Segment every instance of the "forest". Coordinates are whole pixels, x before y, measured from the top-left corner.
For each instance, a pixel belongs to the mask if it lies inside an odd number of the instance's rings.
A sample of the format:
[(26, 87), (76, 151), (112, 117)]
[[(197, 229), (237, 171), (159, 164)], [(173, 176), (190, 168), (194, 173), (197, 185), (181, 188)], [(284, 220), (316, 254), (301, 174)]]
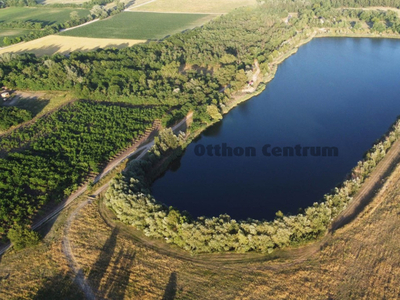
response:
[(10, 128), (12, 126), (14, 126), (32, 119), (32, 113), (29, 111), (15, 107), (8, 107), (0, 106), (0, 130), (6, 130)]
[[(69, 195), (93, 172), (99, 171), (101, 165), (129, 144), (158, 118), (167, 126), (185, 116), (190, 109), (194, 112), (193, 132), (208, 125), (225, 107), (234, 93), (241, 90), (248, 81), (246, 73), (257, 59), (264, 74), (270, 72), (270, 63), (278, 56), (291, 47), (287, 42), (295, 37), (303, 37), (310, 27), (321, 27), (320, 17), (333, 27), (345, 26), (351, 30), (357, 30), (354, 20), (370, 22), (370, 30), (381, 31), (383, 25), (385, 31), (398, 32), (400, 19), (390, 12), (366, 12), (356, 9), (333, 9), (347, 3), (314, 1), (306, 4), (300, 1), (282, 1), (278, 3), (268, 1), (259, 7), (239, 9), (215, 19), (202, 27), (171, 36), (160, 42), (153, 42), (119, 50), (111, 49), (88, 52), (73, 52), (68, 58), (58, 54), (39, 58), (31, 54), (5, 54), (0, 57), (0, 84), (18, 90), (53, 90), (70, 92), (80, 99), (90, 99), (90, 101), (78, 101), (28, 126), (21, 127), (0, 140), (0, 222), (3, 233), (14, 223), (28, 222), (41, 206), (50, 201), (58, 201)], [(148, 193), (152, 170), (162, 156), (180, 152), (185, 144), (184, 136), (174, 137), (167, 133), (160, 137), (148, 160), (133, 166), (130, 172), (115, 181), (107, 196), (109, 205), (123, 221), (143, 229), (147, 235), (164, 238), (191, 251), (209, 252), (228, 250), (269, 252), (276, 248), (315, 238), (325, 231), (332, 218), (340, 212), (365, 178), (399, 134), (399, 124), (383, 143), (377, 145), (363, 163), (356, 167), (362, 173), (347, 181), (324, 201), (306, 209), (305, 214), (294, 216), (280, 216), (273, 222), (255, 221), (238, 222), (227, 216), (191, 220), (190, 216), (156, 202)], [(287, 17), (289, 11), (298, 11), (298, 15), (287, 25), (282, 19)], [(378, 5), (378, 1), (369, 1), (369, 5)], [(361, 2), (352, 5), (362, 7)]]
[(164, 106), (142, 108), (113, 105), (84, 101), (79, 101), (62, 108), (56, 112), (38, 120), (34, 123), (17, 129), (1, 138), (0, 149), (0, 231), (4, 232), (14, 223), (22, 224), (29, 223), (29, 218), (33, 216), (39, 208), (49, 201), (60, 201), (71, 194), (87, 178), (90, 173), (98, 173), (104, 163), (129, 145), (148, 128), (152, 126), (154, 120), (163, 116), (166, 111)]

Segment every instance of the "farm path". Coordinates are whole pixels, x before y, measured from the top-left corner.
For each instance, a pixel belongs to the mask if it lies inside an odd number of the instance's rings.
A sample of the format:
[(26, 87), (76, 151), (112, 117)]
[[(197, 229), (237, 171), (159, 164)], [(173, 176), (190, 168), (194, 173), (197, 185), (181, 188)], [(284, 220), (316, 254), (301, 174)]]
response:
[[(67, 259), (69, 265), (72, 271), (74, 272), (76, 281), (81, 289), (89, 300), (96, 299), (95, 295), (93, 291), (85, 278), (82, 270), (80, 269), (78, 264), (73, 253), (73, 246), (69, 239), (69, 232), (73, 222), (76, 217), (80, 211), (82, 209), (87, 205), (92, 203), (92, 200), (98, 196), (108, 188), (110, 183), (111, 179), (100, 187), (86, 200), (77, 206), (67, 219), (66, 224), (64, 231), (64, 236), (62, 242), (62, 250)], [(154, 138), (152, 141), (136, 149), (131, 153), (125, 156), (124, 160), (125, 159), (137, 153), (141, 152), (139, 156), (134, 159), (139, 161), (151, 148), (154, 144)], [(178, 123), (171, 128), (174, 132), (178, 130), (185, 124), (193, 118), (193, 112), (189, 112), (187, 116)], [(123, 161), (121, 159), (118, 164)], [(154, 130), (158, 130), (159, 125), (158, 127)]]

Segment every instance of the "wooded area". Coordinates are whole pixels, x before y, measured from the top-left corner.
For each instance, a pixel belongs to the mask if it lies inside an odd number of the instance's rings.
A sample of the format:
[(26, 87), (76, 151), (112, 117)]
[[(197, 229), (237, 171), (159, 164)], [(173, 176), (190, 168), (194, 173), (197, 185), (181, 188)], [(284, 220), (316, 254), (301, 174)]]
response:
[(41, 206), (49, 201), (60, 201), (71, 194), (90, 174), (99, 172), (102, 164), (106, 162), (120, 151), (131, 144), (139, 135), (152, 126), (154, 120), (162, 117), (165, 113), (165, 107), (138, 108), (83, 101), (78, 101), (65, 107), (46, 117), (41, 118), (33, 124), (20, 128), (1, 138), (0, 145), (0, 217), (0, 231), (4, 231), (14, 223), (29, 223), (29, 217), (33, 216)]
[[(269, 72), (269, 62), (292, 47), (288, 42), (294, 37), (301, 36), (312, 27), (321, 26), (321, 18), (333, 27), (344, 27), (356, 31), (354, 19), (370, 23), (370, 30), (398, 32), (400, 19), (391, 12), (366, 12), (359, 10), (335, 9), (325, 2), (316, 2), (306, 5), (299, 1), (284, 1), (277, 3), (268, 1), (260, 7), (239, 9), (218, 18), (200, 28), (172, 36), (161, 42), (153, 42), (120, 50), (112, 49), (84, 53), (74, 52), (68, 57), (57, 55), (38, 58), (31, 54), (14, 55), (8, 54), (0, 56), (0, 80), (2, 85), (18, 90), (61, 90), (73, 93), (79, 98), (93, 100), (76, 102), (31, 125), (17, 130), (1, 139), (0, 180), (0, 220), (4, 231), (13, 223), (23, 222), (49, 200), (60, 200), (71, 193), (91, 172), (97, 172), (100, 165), (130, 143), (157, 118), (162, 119), (164, 125), (169, 125), (186, 115), (189, 110), (195, 111), (192, 131), (203, 128), (213, 120), (209, 108), (213, 106), (213, 114), (221, 112), (233, 94), (243, 88), (247, 82), (246, 70), (252, 69), (254, 60), (258, 60), (263, 73)], [(373, 149), (366, 161), (357, 167), (361, 174), (346, 182), (333, 194), (326, 197), (325, 201), (307, 209), (304, 214), (290, 217), (279, 216), (274, 222), (252, 221), (239, 223), (226, 216), (210, 219), (191, 220), (189, 216), (159, 204), (148, 194), (148, 183), (143, 171), (149, 171), (166, 150), (159, 143), (149, 161), (138, 167), (128, 177), (117, 179), (108, 195), (110, 205), (123, 221), (141, 228), (150, 236), (162, 237), (189, 250), (203, 252), (228, 250), (269, 252), (273, 249), (315, 238), (325, 231), (332, 218), (338, 214), (399, 133), (397, 128), (387, 141)], [(183, 146), (182, 137), (176, 138), (166, 135), (160, 139), (175, 150)], [(286, 24), (282, 19), (288, 17), (288, 11), (298, 11), (298, 16)], [(370, 1), (368, 5), (381, 5), (376, 1)], [(338, 6), (340, 2), (332, 2), (333, 6)]]

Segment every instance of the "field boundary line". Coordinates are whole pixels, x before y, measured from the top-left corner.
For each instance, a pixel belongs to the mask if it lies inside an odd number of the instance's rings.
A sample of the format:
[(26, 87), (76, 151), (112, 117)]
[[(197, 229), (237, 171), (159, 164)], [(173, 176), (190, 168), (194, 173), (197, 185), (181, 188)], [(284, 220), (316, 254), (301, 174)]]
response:
[(143, 13), (152, 13), (169, 14), (193, 14), (210, 15), (223, 15), (228, 13), (221, 13), (223, 12), (217, 13), (197, 12), (185, 12), (167, 11), (144, 11), (140, 10), (140, 11), (129, 10), (134, 7), (128, 8), (130, 9), (125, 10), (126, 12)]
[(123, 11), (129, 11), (129, 9), (140, 7), (156, 1), (157, 0), (150, 0), (150, 1), (143, 3), (133, 6), (131, 6), (128, 8)]
[(96, 19), (91, 21), (90, 21), (83, 24), (68, 28), (62, 29), (59, 31), (59, 33), (75, 29), (81, 27), (91, 24), (100, 20), (101, 19)]

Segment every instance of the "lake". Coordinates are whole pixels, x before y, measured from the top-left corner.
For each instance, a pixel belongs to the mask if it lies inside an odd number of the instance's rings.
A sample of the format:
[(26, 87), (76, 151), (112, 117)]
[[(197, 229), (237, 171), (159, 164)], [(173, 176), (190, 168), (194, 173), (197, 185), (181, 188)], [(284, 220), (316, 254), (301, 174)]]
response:
[[(287, 213), (294, 213), (322, 199), (323, 195), (339, 184), (369, 149), (389, 128), (400, 114), (400, 40), (356, 38), (320, 38), (302, 46), (297, 53), (286, 60), (279, 66), (275, 77), (261, 94), (241, 104), (229, 112), (222, 121), (205, 130), (197, 140), (188, 146), (183, 156), (172, 164), (166, 173), (152, 184), (152, 193), (158, 201), (190, 212), (192, 216), (216, 216), (225, 213), (236, 219), (273, 219), (278, 210)], [(216, 151), (215, 147), (223, 144), (232, 148), (239, 147), (235, 153), (240, 155), (241, 149), (249, 146), (255, 156), (222, 156), (221, 150)], [(308, 148), (303, 156), (304, 147), (314, 147), (313, 155), (317, 154), (317, 147), (336, 147), (338, 156), (312, 156)], [(272, 145), (266, 149), (270, 156), (265, 156), (262, 150), (265, 145)], [(303, 148), (298, 154), (295, 149), (296, 144)], [(288, 157), (291, 147), (295, 154)], [(205, 149), (210, 144), (212, 151)]]

